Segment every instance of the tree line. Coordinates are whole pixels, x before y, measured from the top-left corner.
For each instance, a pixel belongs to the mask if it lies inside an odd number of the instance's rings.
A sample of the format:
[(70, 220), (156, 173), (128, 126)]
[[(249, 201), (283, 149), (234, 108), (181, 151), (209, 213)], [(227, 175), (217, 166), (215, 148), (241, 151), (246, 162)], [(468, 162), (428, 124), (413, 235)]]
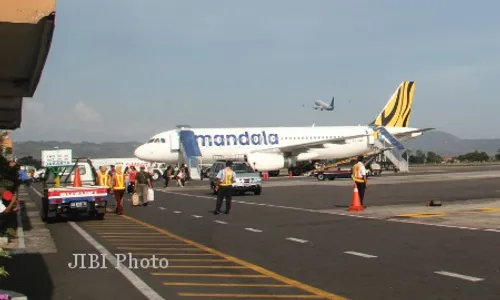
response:
[[(451, 157), (445, 161), (451, 163), (464, 162), (481, 162), (496, 161), (500, 161), (500, 147), (494, 156), (489, 156), (486, 152), (477, 150), (464, 154)], [(432, 151), (425, 152), (422, 150), (416, 150), (414, 154), (411, 152), (408, 159), (410, 164), (438, 164), (444, 162), (445, 158), (439, 155)]]

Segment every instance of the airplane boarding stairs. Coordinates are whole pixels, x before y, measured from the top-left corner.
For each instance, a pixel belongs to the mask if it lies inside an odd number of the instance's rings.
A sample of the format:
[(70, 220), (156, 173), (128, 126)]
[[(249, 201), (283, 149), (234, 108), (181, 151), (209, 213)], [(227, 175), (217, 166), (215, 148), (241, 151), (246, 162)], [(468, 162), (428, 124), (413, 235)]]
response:
[(193, 131), (189, 130), (182, 130), (179, 132), (181, 148), (180, 149), (184, 162), (188, 166), (191, 178), (191, 179), (196, 180), (201, 180), (201, 172), (200, 168), (201, 152), (195, 136)]
[(385, 157), (389, 159), (400, 172), (409, 172), (409, 163), (405, 157), (407, 151), (403, 145), (390, 133), (383, 127), (379, 127), (378, 130), (379, 134), (377, 139), (374, 140), (374, 145), (379, 149), (384, 149), (389, 147), (393, 147), (385, 151), (384, 152)]

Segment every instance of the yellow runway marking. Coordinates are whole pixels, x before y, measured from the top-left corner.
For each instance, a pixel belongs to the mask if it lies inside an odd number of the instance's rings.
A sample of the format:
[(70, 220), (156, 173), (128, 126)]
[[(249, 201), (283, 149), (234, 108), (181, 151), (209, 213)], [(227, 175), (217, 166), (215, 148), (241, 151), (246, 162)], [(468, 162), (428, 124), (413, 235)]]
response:
[(426, 218), (443, 216), (446, 214), (438, 213), (414, 213), (412, 214), (406, 214), (396, 215), (399, 217), (419, 218)]
[(185, 297), (214, 297), (237, 298), (282, 298), (303, 299), (301, 298), (308, 299), (318, 299), (325, 298), (321, 296), (309, 295), (283, 295), (261, 294), (213, 294), (191, 293), (180, 293), (177, 295)]
[(250, 284), (228, 283), (200, 283), (178, 282), (165, 282), (164, 285), (171, 286), (197, 286), (218, 287), (265, 287), (286, 288), (295, 288), (294, 286), (283, 284)]
[[(162, 284), (171, 288), (193, 287), (204, 288), (231, 288), (242, 289), (240, 293), (220, 293), (218, 289), (211, 293), (203, 293), (211, 290), (205, 291), (201, 290), (197, 293), (177, 293), (182, 297), (202, 297), (206, 299), (225, 298), (274, 298), (303, 299), (324, 299), (347, 300), (346, 298), (324, 291), (285, 277), (260, 267), (184, 238), (152, 225), (127, 216), (113, 216), (102, 223), (97, 223), (86, 224), (87, 228), (109, 243), (118, 251), (132, 252), (131, 256), (135, 258), (155, 256), (156, 260), (166, 256), (170, 263), (167, 270), (156, 270), (151, 276), (173, 279)], [(314, 295), (284, 295), (273, 293), (271, 289), (268, 294), (253, 294), (251, 288), (296, 288)], [(181, 278), (197, 278), (202, 282), (182, 282)], [(238, 283), (245, 279), (255, 281), (250, 283)], [(220, 278), (220, 282), (213, 282), (216, 278)], [(212, 274), (213, 270), (217, 274)], [(226, 280), (230, 282), (222, 282)]]
[[(178, 295), (185, 296), (196, 296), (205, 295), (201, 297), (217, 297), (260, 298), (264, 297), (279, 298), (293, 298), (297, 299), (304, 298), (321, 298), (335, 300), (346, 300), (348, 299), (302, 283), (297, 281), (283, 276), (261, 267), (221, 252), (190, 240), (171, 233), (163, 229), (128, 216), (120, 216), (123, 218), (151, 229), (157, 232), (205, 251), (208, 253), (193, 254), (196, 255), (207, 255), (217, 256), (254, 271), (263, 275), (238, 275), (240, 276), (249, 277), (272, 278), (285, 284), (293, 286), (297, 288), (315, 295), (316, 296), (288, 295), (258, 295), (234, 294), (192, 294), (186, 293)], [(198, 277), (202, 276), (209, 277), (236, 277), (235, 275), (223, 274), (195, 274), (173, 273), (152, 273), (152, 275), (162, 276), (194, 276)], [(188, 254), (177, 254), (180, 255), (190, 255)]]
[(423, 218), (440, 217), (450, 215), (470, 214), (479, 213), (487, 213), (500, 212), (500, 208), (477, 208), (479, 209), (466, 210), (446, 211), (442, 211), (438, 213), (416, 213), (402, 214), (395, 216), (398, 217), (419, 218)]
[(269, 278), (270, 276), (263, 275), (247, 274), (223, 274), (201, 273), (175, 273), (159, 272), (157, 273), (151, 273), (151, 275), (156, 276), (176, 276), (197, 277), (219, 277), (238, 278)]
[(480, 208), (476, 210), (479, 212), (500, 212), (500, 208)]

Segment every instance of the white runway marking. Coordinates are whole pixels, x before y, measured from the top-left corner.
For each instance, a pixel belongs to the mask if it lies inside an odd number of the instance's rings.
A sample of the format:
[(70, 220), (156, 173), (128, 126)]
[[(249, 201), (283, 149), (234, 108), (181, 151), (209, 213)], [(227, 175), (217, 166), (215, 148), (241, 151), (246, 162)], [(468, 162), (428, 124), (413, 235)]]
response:
[(344, 253), (353, 255), (362, 257), (367, 258), (377, 258), (377, 256), (372, 255), (359, 252), (351, 251), (345, 251)]
[(161, 210), (166, 210), (166, 208), (162, 207), (157, 207)]
[(309, 241), (305, 240), (296, 238), (290, 237), (285, 240), (287, 240), (296, 242), (301, 243), (306, 243)]
[[(329, 211), (327, 212), (320, 210), (278, 205), (274, 205), (265, 203), (260, 203), (250, 202), (238, 200), (233, 200), (233, 203), (252, 205), (275, 208), (292, 210), (306, 212), (325, 214), (328, 214), (336, 216), (341, 216), (354, 218), (375, 220), (389, 222), (396, 222), (400, 223), (421, 225), (464, 230), (476, 230), (490, 232), (496, 232), (500, 233), (500, 229), (488, 229), (473, 227), (468, 227), (453, 225), (446, 225), (422, 222), (410, 220), (390, 219), (385, 219), (378, 217), (355, 214), (336, 212)], [(171, 192), (165, 192), (168, 193), (175, 194), (177, 195), (203, 199), (216, 200), (216, 198), (208, 196), (196, 195), (183, 193)]]
[(80, 227), (70, 220), (69, 225), (71, 226), (90, 244), (95, 248), (103, 255), (104, 255), (109, 262), (128, 280), (148, 299), (153, 300), (166, 300), (158, 294), (150, 287), (129, 269), (125, 266), (118, 262), (115, 255), (111, 254), (108, 250), (94, 239), (86, 232)]
[(229, 224), (227, 222), (218, 220), (213, 221), (219, 224)]
[(180, 211), (174, 211), (175, 214), (179, 214), (183, 212)]
[(191, 215), (195, 218), (202, 218), (202, 216), (196, 215)]
[(485, 279), (481, 278), (464, 275), (461, 274), (444, 271), (437, 271), (433, 273), (442, 275), (447, 276), (453, 277), (465, 280), (475, 282), (482, 281)]
[(262, 230), (251, 228), (245, 228), (245, 230), (253, 232), (262, 232)]

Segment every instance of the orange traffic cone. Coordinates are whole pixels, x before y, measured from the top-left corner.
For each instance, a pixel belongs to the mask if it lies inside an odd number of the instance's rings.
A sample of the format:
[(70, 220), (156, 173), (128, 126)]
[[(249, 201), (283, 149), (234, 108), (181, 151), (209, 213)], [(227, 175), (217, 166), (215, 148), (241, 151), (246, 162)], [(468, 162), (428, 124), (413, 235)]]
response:
[(269, 175), (267, 171), (263, 172), (263, 177), (264, 179), (268, 179), (269, 177)]
[(76, 187), (80, 187), (82, 186), (81, 177), (79, 170), (78, 166), (77, 168), (76, 166), (75, 171), (73, 186)]
[(354, 189), (353, 193), (352, 202), (351, 206), (349, 207), (349, 211), (363, 211), (364, 209), (364, 208), (361, 204), (359, 194), (356, 183), (354, 185)]
[(289, 171), (289, 178), (293, 178), (293, 172), (291, 171)]

